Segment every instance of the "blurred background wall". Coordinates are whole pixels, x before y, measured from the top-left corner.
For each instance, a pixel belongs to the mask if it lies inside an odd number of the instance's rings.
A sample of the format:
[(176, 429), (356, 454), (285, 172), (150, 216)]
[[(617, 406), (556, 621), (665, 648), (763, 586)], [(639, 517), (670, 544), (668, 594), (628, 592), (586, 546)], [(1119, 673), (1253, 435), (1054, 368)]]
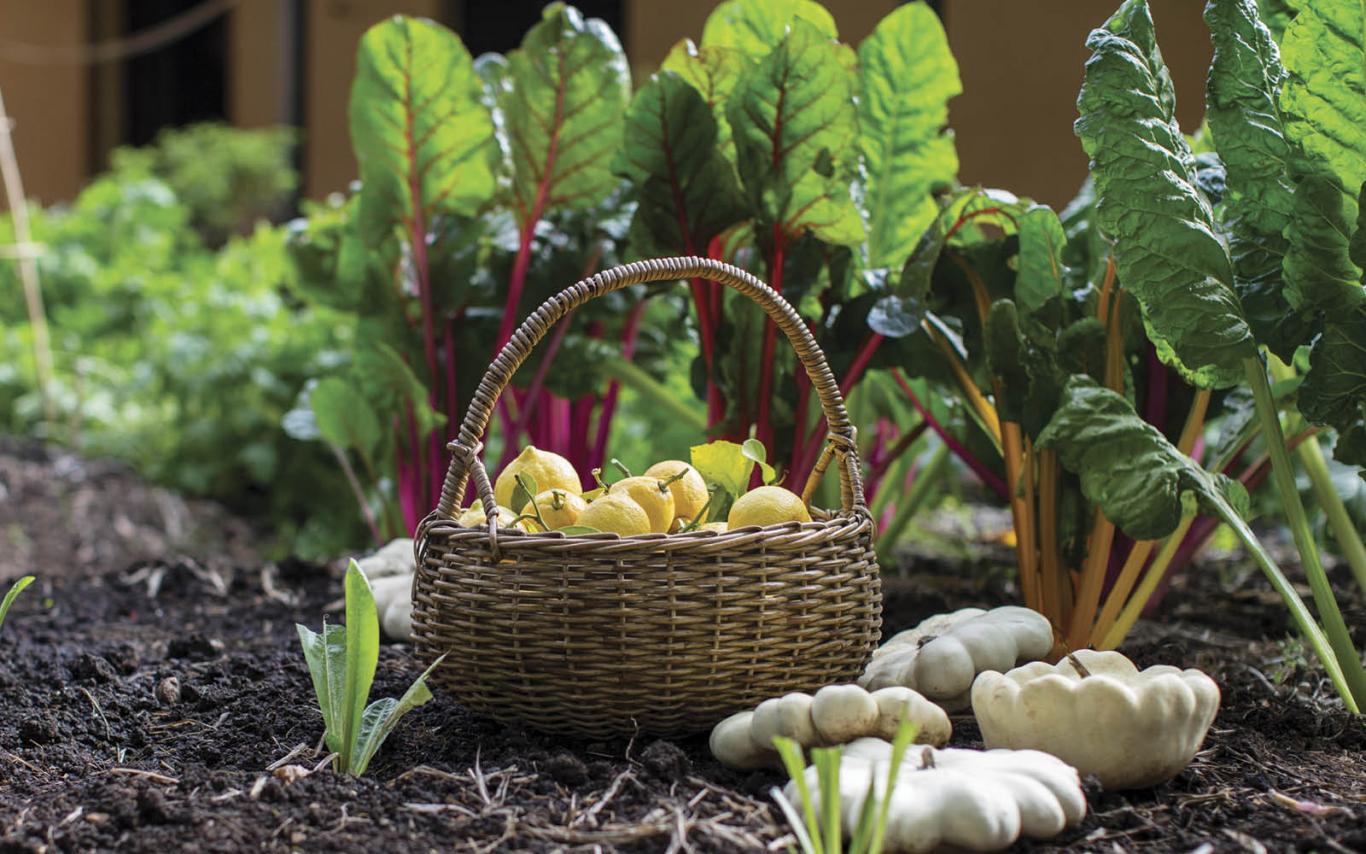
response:
[[(399, 12), (434, 18), (459, 31), (472, 53), (510, 50), (538, 15), (542, 0), (12, 0), (0, 9), (0, 90), (15, 126), (14, 137), (28, 195), (48, 204), (72, 197), (118, 145), (148, 143), (159, 128), (216, 119), (247, 127), (289, 123), (305, 131), (297, 158), (310, 198), (343, 188), (356, 174), (347, 134), (346, 108), (357, 40), (372, 23)], [(1118, 0), (936, 0), (963, 75), (964, 93), (951, 104), (964, 181), (1003, 187), (1057, 206), (1070, 199), (1086, 172), (1085, 158), (1071, 130), (1085, 57), (1084, 38), (1115, 6)], [(685, 36), (696, 38), (716, 0), (581, 0), (577, 5), (588, 15), (603, 18), (620, 34), (638, 82), (655, 69), (673, 43)], [(1178, 91), (1180, 121), (1188, 131), (1198, 127), (1210, 47), (1197, 0), (1151, 0), (1160, 39)], [(895, 4), (896, 0), (826, 0), (846, 41), (857, 44)]]

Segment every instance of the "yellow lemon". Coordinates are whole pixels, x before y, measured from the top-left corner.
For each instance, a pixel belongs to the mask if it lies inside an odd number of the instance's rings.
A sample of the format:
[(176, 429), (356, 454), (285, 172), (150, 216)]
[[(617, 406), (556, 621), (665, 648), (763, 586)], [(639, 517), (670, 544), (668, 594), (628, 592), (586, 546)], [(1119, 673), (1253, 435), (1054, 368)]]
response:
[(703, 530), (714, 531), (720, 533), (727, 532), (728, 528), (727, 522), (709, 522), (701, 525), (699, 529)]
[(735, 501), (731, 508), (727, 522), (729, 530), (755, 525), (760, 526), (775, 525), (793, 521), (810, 522), (811, 517), (800, 496), (782, 487), (776, 486), (761, 486), (748, 492)]
[(654, 464), (644, 472), (644, 477), (654, 477), (666, 482), (683, 472), (683, 476), (669, 483), (669, 489), (673, 496), (675, 505), (674, 516), (685, 524), (701, 513), (708, 500), (709, 494), (704, 479), (690, 464), (676, 460), (666, 460)]
[(650, 532), (658, 533), (667, 532), (673, 524), (675, 516), (675, 502), (673, 494), (668, 486), (664, 486), (662, 480), (654, 477), (638, 476), (626, 478), (609, 486), (609, 494), (626, 494), (645, 511), (649, 519)]
[(560, 489), (549, 489), (537, 494), (532, 502), (528, 502), (522, 509), (521, 514), (524, 518), (523, 523), (529, 531), (535, 532), (541, 530), (541, 525), (534, 519), (537, 510), (550, 531), (576, 524), (587, 504), (580, 496)]
[(516, 476), (520, 474), (530, 475), (535, 481), (537, 491), (560, 489), (575, 495), (582, 495), (582, 486), (577, 473), (571, 463), (561, 455), (539, 450), (533, 446), (526, 446), (515, 459), (508, 464), (498, 476), (495, 485), (495, 500), (501, 506), (510, 506), (517, 485)]
[[(476, 499), (471, 506), (462, 511), (456, 522), (463, 527), (484, 527), (488, 524), (481, 499)], [(516, 522), (517, 516), (504, 506), (497, 507), (498, 527), (524, 529), (523, 525)]]
[(578, 518), (577, 524), (606, 532), (616, 533), (622, 536), (631, 536), (650, 532), (650, 519), (645, 510), (625, 493), (607, 493), (591, 502)]

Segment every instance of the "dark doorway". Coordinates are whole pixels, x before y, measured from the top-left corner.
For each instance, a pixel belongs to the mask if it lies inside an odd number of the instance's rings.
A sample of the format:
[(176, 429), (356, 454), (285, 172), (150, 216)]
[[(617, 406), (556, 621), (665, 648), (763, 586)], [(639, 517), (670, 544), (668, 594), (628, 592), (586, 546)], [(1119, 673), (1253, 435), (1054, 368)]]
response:
[[(225, 120), (227, 116), (226, 64), (228, 45), (227, 15), (218, 18), (156, 50), (128, 60), (123, 70), (123, 91), (125, 106), (122, 143), (139, 146), (151, 143), (160, 129), (204, 121)], [(124, 34), (136, 33), (157, 25), (196, 6), (201, 0), (138, 0), (124, 4), (122, 27)]]

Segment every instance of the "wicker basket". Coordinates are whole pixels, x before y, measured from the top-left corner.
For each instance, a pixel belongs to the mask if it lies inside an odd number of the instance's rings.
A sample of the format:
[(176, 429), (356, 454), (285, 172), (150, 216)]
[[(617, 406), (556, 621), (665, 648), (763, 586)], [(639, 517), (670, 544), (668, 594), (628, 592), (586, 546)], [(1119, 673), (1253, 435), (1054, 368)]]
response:
[[(432, 680), (474, 711), (551, 732), (589, 737), (687, 733), (707, 729), (728, 714), (775, 696), (857, 678), (881, 633), (881, 587), (872, 544), (873, 523), (864, 501), (854, 436), (837, 384), (807, 326), (778, 294), (741, 269), (707, 259), (673, 258), (626, 264), (585, 279), (547, 301), (521, 325), (483, 376), (460, 430), (438, 505), (419, 526), (412, 634), (419, 657), (428, 662), (447, 655)], [(494, 508), (493, 489), (477, 454), (496, 400), (548, 327), (588, 300), (634, 284), (695, 278), (715, 280), (760, 304), (795, 348), (819, 397), (828, 427), (828, 442), (802, 494), (807, 503), (821, 475), (834, 459), (839, 472), (843, 508), (835, 514), (812, 508), (813, 522), (732, 531), (640, 536), (537, 534), (497, 528), (491, 511), (488, 528), (462, 528), (451, 517), (471, 475), (485, 508)]]

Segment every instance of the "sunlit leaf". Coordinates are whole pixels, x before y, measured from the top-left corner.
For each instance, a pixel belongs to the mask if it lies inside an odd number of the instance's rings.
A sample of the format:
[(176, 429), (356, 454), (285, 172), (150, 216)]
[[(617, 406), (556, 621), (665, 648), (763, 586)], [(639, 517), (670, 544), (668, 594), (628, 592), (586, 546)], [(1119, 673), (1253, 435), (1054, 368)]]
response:
[(496, 102), (506, 127), (512, 158), (512, 202), (519, 225), (526, 230), (552, 208), (587, 208), (603, 200), (617, 183), (611, 171), (612, 158), (622, 142), (624, 115), (630, 93), (630, 76), (626, 58), (616, 35), (601, 19), (585, 19), (578, 10), (559, 2), (546, 5), (540, 21), (528, 31), (519, 48), (509, 53)]
[(481, 100), (481, 87), (468, 52), (455, 33), (429, 20), (396, 16), (373, 26), (361, 40), (349, 109), (351, 135), (361, 173), (360, 217), (365, 232), (378, 238), (400, 223), (421, 241), (438, 213), (473, 213), (494, 195), (496, 152), (491, 116)]
[(795, 238), (808, 231), (830, 244), (857, 245), (864, 237), (863, 224), (849, 193), (857, 155), (857, 116), (855, 108), (852, 52), (800, 18), (793, 22), (789, 35), (767, 56), (744, 73), (726, 108), (735, 142), (741, 181), (762, 226)]
[(880, 22), (872, 34), (859, 45), (859, 144), (866, 173), (864, 203), (868, 219), (869, 264), (900, 268), (939, 211), (929, 192), (934, 185), (954, 181), (959, 163), (952, 134), (944, 129), (948, 119), (948, 101), (962, 91), (958, 70), (938, 15), (924, 2), (902, 4)]
[(787, 29), (795, 19), (801, 19), (827, 39), (835, 39), (838, 35), (833, 16), (816, 0), (724, 0), (710, 14), (704, 26), (702, 38), (702, 48), (718, 47), (734, 49), (752, 60), (765, 56), (784, 38)]

